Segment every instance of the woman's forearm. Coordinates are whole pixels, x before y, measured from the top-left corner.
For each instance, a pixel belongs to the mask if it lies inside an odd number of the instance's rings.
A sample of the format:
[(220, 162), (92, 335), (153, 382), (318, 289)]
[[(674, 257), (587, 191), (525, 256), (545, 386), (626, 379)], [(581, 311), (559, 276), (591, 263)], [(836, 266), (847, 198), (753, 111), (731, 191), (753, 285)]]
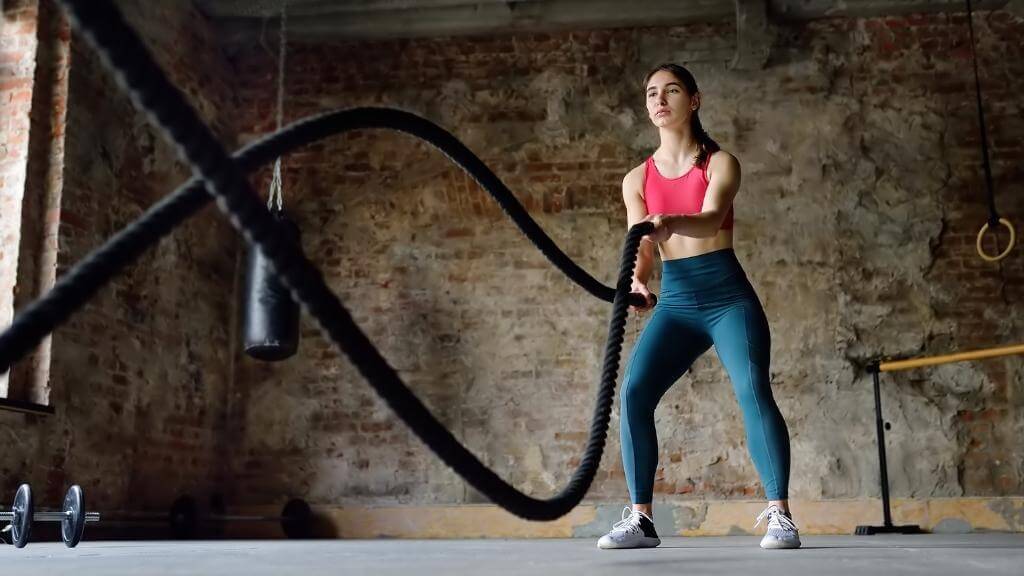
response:
[(689, 237), (704, 238), (716, 236), (721, 226), (725, 216), (714, 212), (704, 212), (696, 214), (678, 214), (665, 216), (666, 224), (671, 233)]
[(651, 242), (642, 242), (638, 251), (635, 270), (633, 276), (634, 283), (638, 283), (646, 285), (652, 273), (654, 262), (653, 248), (654, 244)]

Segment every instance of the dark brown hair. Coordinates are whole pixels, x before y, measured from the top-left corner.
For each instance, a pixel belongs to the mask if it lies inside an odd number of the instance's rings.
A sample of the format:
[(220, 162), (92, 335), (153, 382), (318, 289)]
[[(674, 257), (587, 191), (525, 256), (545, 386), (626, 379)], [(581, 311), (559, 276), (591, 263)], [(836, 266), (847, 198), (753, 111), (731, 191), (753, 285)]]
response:
[[(720, 149), (719, 144), (709, 136), (703, 128), (698, 114), (699, 110), (694, 110), (691, 119), (691, 130), (698, 143), (698, 153), (695, 164), (704, 167), (712, 154)], [(666, 71), (674, 75), (683, 85), (687, 93), (691, 96), (699, 91), (694, 77), (691, 72), (684, 67), (674, 63), (663, 63), (651, 70), (644, 78), (643, 87), (645, 91), (652, 76), (659, 71)]]

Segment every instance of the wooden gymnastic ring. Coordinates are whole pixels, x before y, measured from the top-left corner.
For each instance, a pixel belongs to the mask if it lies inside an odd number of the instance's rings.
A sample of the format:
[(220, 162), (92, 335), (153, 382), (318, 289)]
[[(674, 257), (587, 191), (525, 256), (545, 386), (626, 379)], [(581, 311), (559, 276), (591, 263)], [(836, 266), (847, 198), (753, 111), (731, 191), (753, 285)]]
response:
[(1000, 218), (999, 223), (1008, 229), (1010, 236), (1008, 244), (1005, 250), (996, 256), (992, 256), (986, 253), (982, 246), (982, 240), (990, 225), (986, 222), (978, 233), (976, 244), (977, 251), (981, 258), (990, 262), (995, 262), (1001, 260), (1006, 257), (1015, 245), (1015, 230), (1011, 223), (1006, 218)]

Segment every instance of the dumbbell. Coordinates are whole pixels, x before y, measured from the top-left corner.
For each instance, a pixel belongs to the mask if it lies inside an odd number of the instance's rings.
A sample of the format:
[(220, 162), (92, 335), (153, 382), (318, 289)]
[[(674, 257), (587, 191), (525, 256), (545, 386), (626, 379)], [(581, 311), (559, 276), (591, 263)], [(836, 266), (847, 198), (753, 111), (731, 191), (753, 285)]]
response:
[(61, 538), (69, 549), (77, 546), (83, 535), (86, 522), (96, 522), (100, 520), (100, 513), (84, 512), (84, 495), (80, 486), (74, 485), (69, 488), (64, 499), (62, 510), (35, 512), (31, 488), (28, 484), (22, 484), (17, 491), (10, 511), (0, 511), (0, 520), (10, 521), (9, 528), (12, 533), (14, 544), (18, 549), (24, 547), (29, 542), (32, 521), (61, 522)]

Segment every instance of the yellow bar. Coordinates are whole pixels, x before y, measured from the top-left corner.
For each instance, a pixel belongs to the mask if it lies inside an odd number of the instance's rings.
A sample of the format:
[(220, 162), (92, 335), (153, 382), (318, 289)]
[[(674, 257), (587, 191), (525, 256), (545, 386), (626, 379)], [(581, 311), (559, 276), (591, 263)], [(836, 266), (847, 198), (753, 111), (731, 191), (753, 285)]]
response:
[(983, 359), (1018, 354), (1024, 354), (1024, 344), (1004, 347), (979, 350), (946, 355), (885, 362), (879, 363), (879, 370), (883, 372), (904, 370), (926, 366), (936, 365), (963, 361)]

